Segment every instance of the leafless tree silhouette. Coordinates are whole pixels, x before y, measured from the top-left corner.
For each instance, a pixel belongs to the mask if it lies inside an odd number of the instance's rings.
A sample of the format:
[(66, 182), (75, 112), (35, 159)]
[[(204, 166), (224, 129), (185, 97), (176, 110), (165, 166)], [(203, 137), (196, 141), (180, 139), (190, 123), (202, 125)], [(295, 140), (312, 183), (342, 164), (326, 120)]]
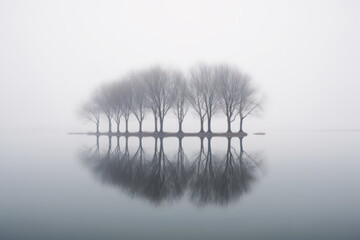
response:
[(239, 132), (242, 133), (243, 131), (243, 122), (246, 117), (250, 115), (258, 112), (262, 110), (263, 101), (263, 97), (259, 97), (259, 92), (258, 88), (254, 87), (249, 77), (244, 77), (241, 83), (239, 96), (240, 96), (238, 107), (238, 111), (240, 118), (240, 127)]
[(227, 119), (227, 132), (230, 133), (231, 131), (231, 124), (235, 119), (237, 115), (238, 107), (240, 99), (240, 87), (244, 78), (242, 74), (237, 68), (226, 65), (219, 65), (216, 69), (216, 79), (218, 80), (219, 84), (220, 106)]
[(150, 105), (157, 109), (153, 111), (159, 119), (160, 123), (160, 133), (163, 133), (163, 127), (164, 119), (169, 110), (172, 106), (174, 101), (174, 79), (177, 79), (179, 74), (178, 72), (164, 69), (160, 67), (154, 67), (144, 72), (148, 88), (149, 99), (151, 103)]
[[(215, 114), (219, 107), (218, 101), (219, 97), (218, 90), (218, 82), (215, 75), (215, 69), (213, 66), (205, 65), (200, 65), (192, 69), (191, 73), (193, 85), (195, 88), (196, 94), (199, 94), (199, 96), (195, 96), (195, 98), (200, 98), (198, 103), (201, 103), (202, 109), (205, 113), (207, 118), (208, 124), (208, 128), (207, 132), (211, 134), (211, 121), (214, 114)], [(196, 103), (196, 109), (198, 106)], [(201, 119), (200, 113), (198, 113)]]
[(122, 110), (122, 106), (123, 102), (122, 101), (122, 97), (119, 93), (121, 92), (121, 87), (122, 89), (121, 83), (117, 82), (113, 82), (115, 83), (112, 83), (112, 87), (110, 89), (111, 102), (111, 106), (112, 116), (117, 126), (117, 133), (120, 133), (120, 126), (121, 118), (123, 114)]
[(132, 112), (133, 96), (133, 90), (131, 86), (131, 82), (130, 82), (127, 77), (125, 81), (124, 79), (121, 83), (121, 89), (119, 93), (122, 99), (121, 98), (122, 104), (121, 103), (122, 111), (122, 112), (125, 119), (125, 133), (127, 133), (129, 132), (128, 127), (129, 119)]
[(239, 114), (240, 122), (239, 134), (243, 135), (243, 122), (246, 117), (261, 112), (263, 99), (260, 95), (259, 90), (253, 83), (250, 78), (241, 72), (237, 67), (225, 64), (215, 65), (203, 65), (194, 66), (189, 73), (189, 83), (180, 71), (157, 66), (143, 70), (132, 71), (119, 80), (102, 85), (96, 92), (95, 96), (82, 108), (81, 116), (97, 125), (96, 133), (99, 134), (100, 115), (98, 109), (107, 117), (109, 126), (109, 134), (112, 134), (112, 118), (118, 127), (116, 133), (120, 136), (120, 123), (123, 116), (125, 121), (125, 134), (129, 134), (129, 120), (132, 113), (137, 120), (139, 125), (138, 133), (143, 134), (142, 124), (144, 120), (150, 111), (154, 114), (154, 133), (164, 134), (164, 119), (171, 108), (178, 121), (178, 134), (183, 134), (182, 124), (191, 105), (198, 116), (200, 121), (200, 133), (204, 133), (204, 122), (207, 118), (207, 130), (208, 136), (212, 134), (211, 125), (213, 116), (221, 109), (227, 120), (227, 135), (232, 134), (231, 125)]
[(99, 134), (100, 116), (101, 112), (101, 108), (92, 98), (91, 101), (88, 102), (83, 105), (80, 109), (79, 114), (80, 116), (88, 121), (93, 122), (96, 126), (96, 134)]
[(192, 69), (190, 73), (190, 91), (189, 100), (194, 110), (197, 114), (199, 118), (200, 122), (200, 133), (204, 133), (204, 120), (206, 115), (205, 106), (205, 100), (203, 92), (203, 82), (200, 74), (197, 69)]
[(131, 108), (132, 112), (138, 121), (139, 125), (139, 131), (141, 134), (142, 130), (142, 124), (144, 119), (149, 112), (149, 101), (147, 92), (147, 88), (145, 84), (144, 75), (142, 72), (134, 72), (130, 75), (131, 83), (132, 83), (131, 88), (132, 86), (133, 99)]
[(111, 88), (112, 88), (111, 84), (106, 84), (101, 87), (99, 92), (97, 92), (95, 96), (95, 100), (99, 106), (100, 106), (102, 111), (106, 116), (108, 120), (109, 132), (110, 134), (112, 131), (112, 126), (111, 122), (113, 115), (112, 107), (112, 103)]
[(176, 79), (175, 80), (174, 97), (174, 108), (173, 106), (175, 116), (177, 117), (179, 126), (178, 131), (178, 133), (183, 133), (182, 129), (182, 125), (185, 117), (188, 111), (190, 106), (189, 103), (189, 97), (190, 93), (187, 81), (185, 79), (182, 74), (178, 74)]

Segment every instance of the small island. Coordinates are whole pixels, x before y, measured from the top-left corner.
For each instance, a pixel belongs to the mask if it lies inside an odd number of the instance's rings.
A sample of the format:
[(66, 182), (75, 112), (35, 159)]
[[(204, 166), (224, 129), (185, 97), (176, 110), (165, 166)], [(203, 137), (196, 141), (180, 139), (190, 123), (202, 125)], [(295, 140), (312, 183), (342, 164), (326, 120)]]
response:
[[(261, 97), (258, 89), (249, 76), (240, 71), (238, 67), (226, 64), (210, 65), (203, 64), (192, 67), (188, 73), (184, 74), (180, 70), (158, 66), (145, 69), (133, 70), (118, 80), (104, 84), (97, 88), (89, 99), (81, 108), (79, 112), (81, 117), (95, 124), (96, 131), (81, 134), (116, 136), (140, 136), (169, 137), (173, 136), (180, 137), (190, 136), (209, 137), (217, 136), (230, 137), (240, 137), (248, 135), (243, 131), (243, 123), (245, 118), (262, 110), (263, 97)], [(183, 132), (183, 122), (190, 109), (197, 116), (200, 122), (200, 131), (192, 133)], [(223, 133), (215, 133), (210, 129), (213, 116), (220, 111), (225, 115), (227, 124), (227, 131)], [(163, 132), (164, 119), (171, 110), (177, 118), (178, 132)], [(154, 132), (146, 132), (142, 130), (143, 121), (151, 113), (154, 120)], [(131, 114), (138, 120), (138, 132), (129, 132), (128, 125)], [(108, 132), (100, 132), (99, 129), (101, 116), (105, 116), (108, 126)], [(239, 118), (239, 131), (232, 131), (231, 124)], [(125, 121), (125, 131), (120, 131), (120, 121)], [(117, 126), (116, 131), (112, 131), (113, 121)], [(203, 130), (206, 123), (207, 131)]]

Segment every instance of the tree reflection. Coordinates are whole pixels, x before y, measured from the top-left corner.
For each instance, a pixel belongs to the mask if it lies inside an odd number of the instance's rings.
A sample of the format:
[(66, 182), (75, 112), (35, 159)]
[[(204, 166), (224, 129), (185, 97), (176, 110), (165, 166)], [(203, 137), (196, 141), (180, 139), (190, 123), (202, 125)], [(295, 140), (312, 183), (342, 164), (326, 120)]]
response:
[(226, 138), (227, 146), (225, 155), (213, 154), (212, 149), (212, 138), (200, 138), (200, 148), (194, 159), (189, 160), (183, 148), (183, 138), (179, 136), (177, 152), (170, 159), (164, 150), (164, 138), (154, 138), (153, 154), (147, 154), (143, 147), (143, 138), (139, 136), (137, 147), (133, 154), (129, 150), (129, 137), (124, 137), (125, 143), (122, 151), (119, 137), (116, 138), (116, 146), (112, 151), (112, 142), (109, 136), (107, 149), (101, 155), (99, 140), (97, 135), (96, 145), (81, 153), (81, 157), (85, 165), (89, 167), (97, 178), (104, 183), (116, 186), (131, 196), (143, 198), (156, 205), (160, 205), (165, 202), (171, 202), (182, 197), (188, 193), (192, 202), (199, 206), (210, 204), (225, 205), (240, 198), (242, 194), (250, 190), (251, 183), (256, 179), (258, 170), (262, 165), (258, 158), (245, 152), (243, 148), (243, 138), (239, 138), (240, 143), (238, 151), (232, 144), (232, 137)]
[(181, 183), (177, 176), (176, 165), (171, 161), (168, 158), (164, 151), (163, 138), (159, 138), (160, 144), (159, 151), (155, 148), (154, 154), (152, 159), (148, 166), (147, 182), (145, 186), (144, 193), (149, 199), (155, 203), (160, 203), (164, 200), (168, 200), (170, 201), (181, 196), (182, 194)]

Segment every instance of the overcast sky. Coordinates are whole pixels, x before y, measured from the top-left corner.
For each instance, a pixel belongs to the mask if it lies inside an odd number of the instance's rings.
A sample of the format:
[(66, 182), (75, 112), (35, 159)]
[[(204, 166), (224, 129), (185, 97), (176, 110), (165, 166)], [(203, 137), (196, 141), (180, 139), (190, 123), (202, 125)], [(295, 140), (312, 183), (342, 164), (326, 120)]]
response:
[[(133, 68), (142, 68), (157, 64), (181, 68), (185, 71), (192, 65), (198, 63), (228, 63), (237, 65), (255, 80), (267, 97), (266, 111), (260, 119), (247, 119), (245, 127), (251, 131), (335, 129), (360, 129), (360, 67), (360, 1), (329, 1), (267, 1), (209, 1), (184, 0), (178, 1), (139, 1), (133, 0), (119, 1), (30, 1), (0, 0), (0, 108), (1, 120), (0, 129), (29, 128), (60, 128), (70, 132), (81, 128), (83, 124), (75, 114), (80, 104), (86, 100), (93, 89), (101, 83), (115, 79)], [(197, 120), (194, 115), (189, 115), (190, 120)], [(218, 119), (214, 125), (223, 125)]]

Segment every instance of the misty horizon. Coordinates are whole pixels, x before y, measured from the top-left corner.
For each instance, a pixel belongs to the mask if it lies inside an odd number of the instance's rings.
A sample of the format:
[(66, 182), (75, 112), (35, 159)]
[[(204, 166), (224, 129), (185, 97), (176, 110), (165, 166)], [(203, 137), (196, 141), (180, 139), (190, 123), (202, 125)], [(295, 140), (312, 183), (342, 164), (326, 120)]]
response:
[[(33, 4), (25, 2), (21, 4), (2, 0), (1, 7), (0, 46), (2, 54), (0, 58), (1, 70), (0, 108), (2, 112), (1, 130), (18, 129), (58, 128), (68, 132), (81, 131), (88, 129), (76, 116), (77, 109), (97, 85), (116, 79), (131, 69), (145, 68), (157, 64), (186, 70), (191, 66), (201, 62), (211, 64), (226, 62), (239, 68), (250, 75), (267, 97), (266, 110), (261, 118), (252, 119), (247, 123), (249, 132), (265, 131), (316, 129), (359, 129), (360, 113), (354, 105), (360, 101), (357, 91), (360, 87), (356, 61), (360, 56), (360, 49), (356, 46), (360, 36), (356, 27), (360, 20), (357, 13), (360, 7), (356, 1), (307, 1), (300, 3), (286, 4), (280, 1), (265, 1), (258, 4), (251, 1), (225, 1), (220, 4), (215, 1), (206, 1), (173, 3), (137, 1), (112, 3), (100, 5), (93, 1), (80, 2), (64, 1), (53, 3), (42, 1)], [(221, 122), (214, 122), (214, 128), (221, 128)]]
[(360, 240), (359, 184), (360, 180), (360, 107), (360, 66), (360, 0), (307, 0), (297, 1), (275, 0), (106, 0), (102, 1), (90, 0), (0, 0), (0, 240), (37, 239), (87, 239), (136, 239), (157, 240), (161, 239), (212, 240), (254, 239), (279, 240)]

